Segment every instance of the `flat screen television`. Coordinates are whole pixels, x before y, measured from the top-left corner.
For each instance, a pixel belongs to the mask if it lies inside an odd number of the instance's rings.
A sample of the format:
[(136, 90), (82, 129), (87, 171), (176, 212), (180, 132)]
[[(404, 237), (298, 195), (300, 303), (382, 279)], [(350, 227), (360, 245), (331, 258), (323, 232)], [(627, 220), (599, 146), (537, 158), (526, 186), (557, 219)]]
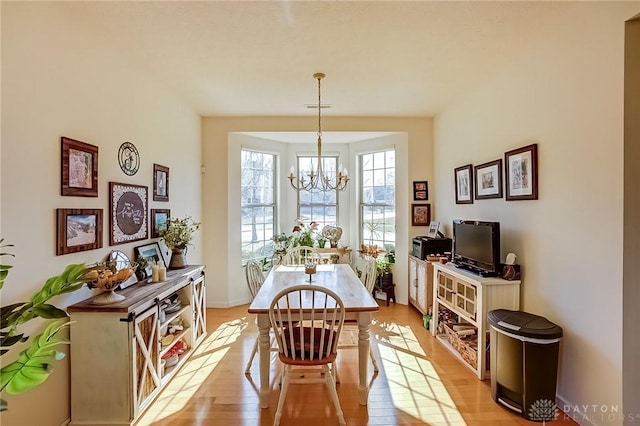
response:
[(466, 220), (457, 220), (453, 220), (453, 263), (460, 267), (467, 269), (482, 276), (494, 276), (499, 275), (500, 267), (500, 227), (498, 222)]

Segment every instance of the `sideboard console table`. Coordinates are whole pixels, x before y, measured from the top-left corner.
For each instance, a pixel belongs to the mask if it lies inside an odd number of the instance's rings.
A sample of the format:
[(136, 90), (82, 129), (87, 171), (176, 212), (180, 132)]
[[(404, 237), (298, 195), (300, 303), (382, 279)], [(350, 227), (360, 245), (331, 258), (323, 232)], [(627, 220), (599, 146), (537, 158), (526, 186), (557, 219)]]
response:
[(71, 340), (70, 352), (71, 372), (71, 426), (88, 425), (131, 425), (135, 422), (186, 361), (206, 336), (206, 307), (204, 266), (196, 265), (182, 269), (167, 271), (167, 281), (156, 283), (140, 282), (117, 293), (126, 297), (122, 302), (105, 305), (93, 304), (91, 298), (67, 307), (71, 320), (70, 332)]

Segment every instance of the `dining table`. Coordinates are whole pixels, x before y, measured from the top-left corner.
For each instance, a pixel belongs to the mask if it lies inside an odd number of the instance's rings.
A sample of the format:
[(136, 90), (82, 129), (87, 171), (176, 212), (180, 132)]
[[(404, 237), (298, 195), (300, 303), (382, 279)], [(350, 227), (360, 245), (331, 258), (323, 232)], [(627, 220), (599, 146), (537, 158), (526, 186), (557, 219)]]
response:
[(293, 286), (307, 283), (328, 288), (337, 294), (343, 301), (346, 319), (357, 320), (358, 328), (358, 367), (359, 375), (358, 392), (359, 402), (362, 406), (367, 404), (369, 391), (368, 372), (370, 348), (370, 338), (369, 333), (371, 322), (372, 313), (379, 309), (378, 303), (367, 290), (349, 264), (319, 264), (316, 268), (316, 273), (312, 275), (306, 274), (304, 265), (279, 265), (273, 268), (266, 277), (264, 282), (248, 309), (249, 313), (257, 315), (257, 322), (259, 333), (259, 359), (260, 381), (259, 386), (260, 406), (268, 409), (270, 396), (270, 347), (271, 349), (269, 310), (274, 297), (282, 290)]

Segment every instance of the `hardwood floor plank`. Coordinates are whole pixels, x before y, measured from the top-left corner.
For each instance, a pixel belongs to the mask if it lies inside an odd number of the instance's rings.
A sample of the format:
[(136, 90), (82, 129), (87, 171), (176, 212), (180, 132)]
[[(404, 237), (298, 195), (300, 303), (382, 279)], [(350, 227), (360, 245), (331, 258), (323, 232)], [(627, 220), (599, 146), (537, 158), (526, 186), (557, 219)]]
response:
[[(369, 370), (371, 387), (368, 406), (361, 406), (358, 401), (358, 381), (357, 350), (347, 349), (339, 351), (337, 366), (341, 380), (337, 392), (347, 424), (351, 426), (443, 425), (450, 426), (474, 426), (528, 425), (535, 424), (495, 403), (491, 397), (490, 380), (480, 381), (424, 329), (421, 315), (411, 307), (393, 304), (388, 307), (382, 303), (379, 311), (375, 313), (371, 333), (372, 346), (381, 371), (374, 376), (371, 364)], [(257, 326), (246, 305), (227, 309), (207, 309), (208, 337), (135, 426), (219, 426), (226, 425), (253, 426), (272, 425), (279, 395), (277, 354), (271, 354), (271, 385), (270, 408), (259, 408), (259, 369), (257, 356), (253, 363), (250, 376), (244, 376), (244, 369), (257, 335)], [(339, 425), (334, 408), (324, 384), (292, 384), (283, 408), (282, 425), (325, 426)], [(561, 414), (559, 419), (546, 424), (578, 424)]]

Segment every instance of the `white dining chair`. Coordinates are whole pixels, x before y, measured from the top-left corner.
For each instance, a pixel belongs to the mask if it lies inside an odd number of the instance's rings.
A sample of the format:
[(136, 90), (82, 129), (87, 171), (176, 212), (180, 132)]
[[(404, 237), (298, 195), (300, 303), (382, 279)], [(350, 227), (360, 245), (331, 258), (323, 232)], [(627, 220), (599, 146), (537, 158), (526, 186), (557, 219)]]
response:
[(303, 265), (309, 261), (318, 264), (322, 264), (322, 259), (317, 249), (313, 247), (307, 246), (297, 246), (289, 249), (283, 259), (283, 265)]
[[(249, 290), (252, 302), (264, 282), (265, 277), (259, 264), (254, 261), (249, 261), (245, 266), (245, 272), (246, 280)], [(249, 360), (248, 361), (245, 368), (245, 374), (250, 374), (250, 369), (256, 354), (257, 354), (259, 346), (259, 334), (254, 343)], [(272, 344), (271, 351), (277, 352), (277, 347)]]
[[(328, 389), (336, 410), (340, 425), (346, 425), (336, 390), (336, 380), (332, 367), (337, 356), (338, 342), (345, 316), (344, 304), (340, 297), (328, 288), (314, 285), (305, 284), (290, 287), (283, 290), (274, 297), (269, 310), (269, 317), (279, 349), (279, 359), (284, 366), (282, 374), (282, 384), (277, 408), (274, 419), (274, 426), (279, 426), (289, 383), (325, 383)], [(295, 326), (291, 326), (295, 321), (299, 321)]]

